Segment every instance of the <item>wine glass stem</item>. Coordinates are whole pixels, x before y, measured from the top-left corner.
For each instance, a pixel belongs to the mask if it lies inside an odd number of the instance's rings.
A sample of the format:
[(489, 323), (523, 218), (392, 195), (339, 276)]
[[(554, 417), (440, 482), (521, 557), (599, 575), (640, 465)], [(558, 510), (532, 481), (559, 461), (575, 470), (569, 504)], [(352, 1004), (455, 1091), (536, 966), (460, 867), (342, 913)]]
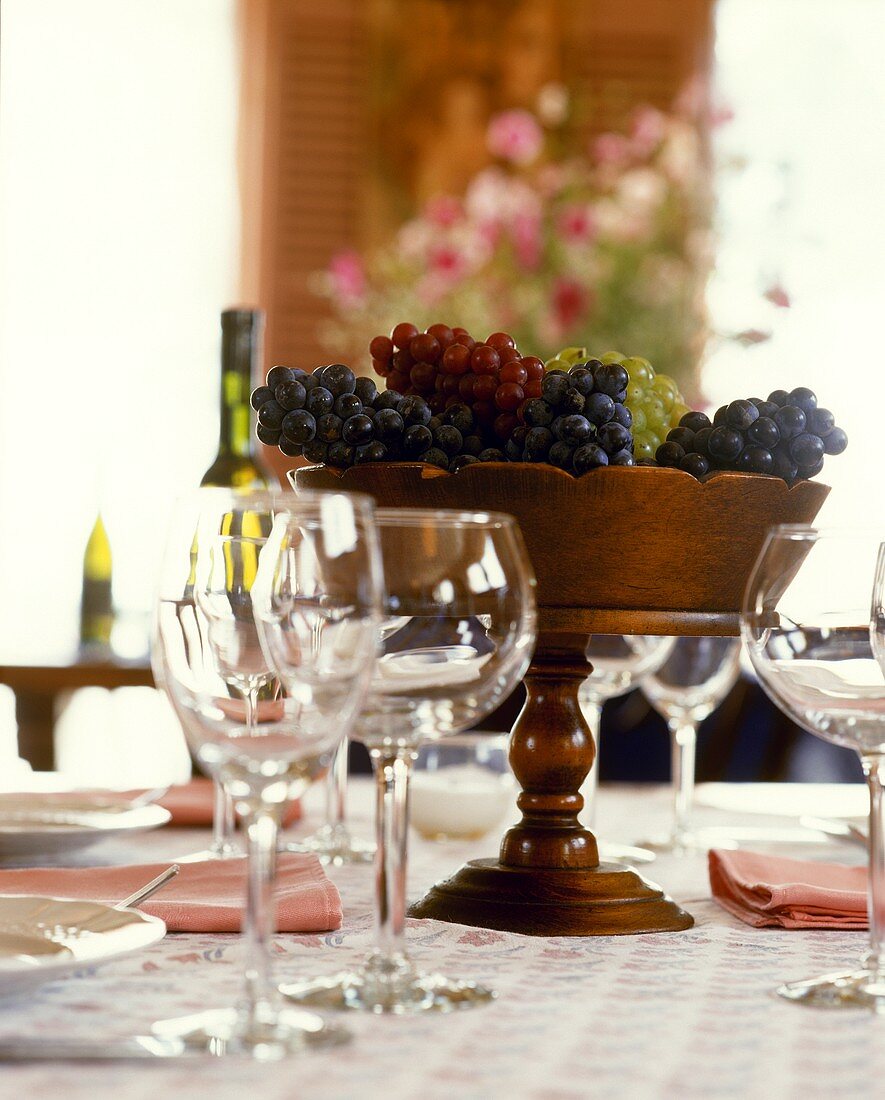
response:
[(348, 742), (346, 738), (340, 742), (334, 754), (333, 761), (326, 777), (326, 822), (329, 828), (334, 831), (343, 828), (346, 823), (346, 806), (348, 775)]
[(584, 807), (582, 817), (585, 827), (591, 830), (596, 829), (599, 777), (599, 756), (602, 710), (602, 704), (583, 694), (579, 699), (584, 718), (592, 734), (595, 747), (595, 752), (592, 766), (580, 790), (584, 798)]
[(869, 839), (868, 910), (870, 941), (870, 950), (866, 960), (867, 968), (881, 974), (885, 961), (885, 818), (885, 799), (882, 794), (885, 781), (885, 757), (881, 754), (871, 753), (860, 756), (868, 786), (870, 799)]
[(245, 707), (246, 727), (248, 736), (252, 737), (256, 735), (257, 731), (257, 719), (260, 688), (260, 684), (252, 683), (243, 691), (243, 698)]
[(271, 979), (270, 943), (275, 929), (275, 908), (273, 896), (278, 825), (277, 812), (259, 804), (257, 808), (251, 806), (245, 821), (245, 826), (248, 848), (248, 879), (246, 907), (243, 919), (243, 937), (246, 957), (245, 976), (245, 1007), (250, 1018), (254, 1019), (262, 1014), (263, 1007), (271, 1011), (276, 991)]
[(681, 719), (673, 719), (668, 722), (671, 739), (671, 766), (674, 801), (673, 839), (677, 844), (688, 836), (693, 804), (695, 775), (695, 756), (697, 733), (697, 724)]
[(214, 800), (213, 817), (213, 834), (212, 851), (220, 855), (229, 853), (233, 846), (234, 822), (234, 814), (233, 801), (221, 781), (217, 777), (213, 781)]
[(376, 954), (394, 964), (405, 956), (404, 937), (406, 898), (409, 781), (414, 754), (405, 749), (393, 755), (375, 750), (372, 754), (376, 778), (376, 832), (377, 848), (375, 862), (376, 919), (375, 942)]

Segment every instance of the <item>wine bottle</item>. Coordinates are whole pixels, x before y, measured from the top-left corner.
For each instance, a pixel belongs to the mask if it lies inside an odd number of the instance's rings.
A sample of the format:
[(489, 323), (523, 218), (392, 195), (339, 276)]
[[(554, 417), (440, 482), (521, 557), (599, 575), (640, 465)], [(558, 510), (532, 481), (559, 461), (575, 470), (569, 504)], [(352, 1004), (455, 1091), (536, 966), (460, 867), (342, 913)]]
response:
[(254, 440), (250, 394), (259, 359), (264, 316), (263, 311), (250, 309), (228, 309), (221, 313), (222, 334), (220, 422), (219, 448), (216, 457), (201, 479), (200, 485), (231, 487), (247, 490), (267, 488), (277, 480), (260, 459)]
[(114, 618), (112, 594), (112, 556), (108, 536), (100, 513), (98, 513), (88, 539), (84, 553), (80, 617), (80, 647), (94, 651), (109, 652), (111, 632)]

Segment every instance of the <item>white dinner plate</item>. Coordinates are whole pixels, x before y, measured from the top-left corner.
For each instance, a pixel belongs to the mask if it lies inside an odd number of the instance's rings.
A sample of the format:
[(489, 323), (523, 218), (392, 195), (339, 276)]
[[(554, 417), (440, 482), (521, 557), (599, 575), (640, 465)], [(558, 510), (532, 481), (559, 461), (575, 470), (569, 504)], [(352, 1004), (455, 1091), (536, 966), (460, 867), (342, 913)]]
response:
[(841, 784), (793, 783), (705, 783), (697, 787), (696, 804), (733, 813), (753, 813), (791, 817), (812, 816), (823, 818), (849, 818), (866, 817), (868, 810), (868, 794), (865, 784), (849, 783)]
[(83, 849), (101, 840), (120, 835), (152, 830), (166, 824), (171, 818), (170, 812), (161, 806), (152, 804), (133, 808), (85, 806), (74, 797), (69, 801), (41, 799), (40, 794), (35, 794), (26, 801), (14, 803), (0, 795), (0, 861), (19, 857), (56, 855)]
[(146, 948), (162, 939), (166, 930), (164, 921), (132, 909), (117, 909), (99, 902), (28, 895), (0, 896), (0, 1001), (23, 996), (44, 984), (86, 966), (92, 966)]

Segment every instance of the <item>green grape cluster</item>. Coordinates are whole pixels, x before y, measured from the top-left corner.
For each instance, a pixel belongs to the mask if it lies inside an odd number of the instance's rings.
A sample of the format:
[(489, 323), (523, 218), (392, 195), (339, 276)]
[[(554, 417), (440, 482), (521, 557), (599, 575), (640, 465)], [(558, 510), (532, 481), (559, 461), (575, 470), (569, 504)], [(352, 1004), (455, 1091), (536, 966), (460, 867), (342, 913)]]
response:
[[(680, 419), (691, 409), (685, 404), (676, 382), (668, 375), (656, 373), (649, 361), (640, 357), (629, 357), (611, 350), (597, 358), (604, 364), (618, 363), (626, 369), (630, 380), (627, 391), (626, 405), (633, 417), (634, 452), (635, 460), (654, 459), (657, 448), (666, 440), (668, 432), (679, 425)], [(590, 358), (586, 348), (571, 347), (562, 349), (553, 359), (546, 361), (545, 368), (567, 370), (576, 363)]]

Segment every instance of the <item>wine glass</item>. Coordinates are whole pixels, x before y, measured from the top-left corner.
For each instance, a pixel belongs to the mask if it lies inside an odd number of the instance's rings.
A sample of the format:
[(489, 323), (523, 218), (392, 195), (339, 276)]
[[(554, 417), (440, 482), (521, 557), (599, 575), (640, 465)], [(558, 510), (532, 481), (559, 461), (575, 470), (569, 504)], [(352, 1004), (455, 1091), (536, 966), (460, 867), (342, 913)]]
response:
[[(504, 701), (527, 669), (535, 638), (534, 580), (518, 527), (512, 517), (497, 514), (414, 510), (378, 510), (376, 516), (387, 589), (381, 652), (354, 732), (370, 749), (376, 776), (376, 921), (374, 950), (360, 968), (329, 978), (282, 986), (284, 994), (303, 1004), (379, 1012), (400, 1013), (464, 1008), (490, 1000), (495, 994), (478, 984), (420, 972), (409, 957), (404, 937), (410, 771), (419, 745), (470, 728)], [(299, 642), (285, 622), (268, 615), (264, 604), (256, 612), (268, 654), (284, 683), (289, 681)]]
[[(168, 688), (190, 719), (184, 724), (192, 752), (211, 773), (219, 775), (245, 825), (249, 860), (248, 889), (242, 930), (246, 957), (244, 992), (239, 1004), (153, 1025), (157, 1035), (182, 1037), (187, 1045), (211, 1053), (245, 1053), (261, 1059), (275, 1059), (307, 1047), (336, 1045), (349, 1035), (312, 1013), (284, 1005), (271, 978), (269, 945), (272, 933), (275, 854), (280, 819), (287, 804), (324, 772), (336, 747), (351, 726), (371, 676), (377, 645), (382, 574), (371, 504), (366, 498), (335, 493), (304, 496), (285, 504), (285, 543), (271, 556), (241, 532), (258, 520), (264, 530), (279, 506), (274, 497), (216, 492), (198, 499), (196, 560), (167, 557), (159, 603), (157, 631), (165, 640)], [(261, 589), (274, 592), (266, 614), (284, 620), (297, 645), (288, 670), (285, 691), (265, 681), (265, 660), (252, 612), (252, 601)]]
[[(600, 736), (603, 705), (609, 699), (625, 695), (636, 687), (648, 673), (655, 670), (664, 660), (672, 647), (673, 639), (666, 637), (619, 635), (592, 635), (587, 646), (586, 655), (592, 666), (592, 671), (581, 685), (579, 692), (579, 704), (597, 746), (593, 764), (581, 789), (585, 807), (581, 815), (587, 827), (592, 829), (595, 825), (598, 787)], [(601, 857), (605, 859), (630, 859), (639, 863), (654, 860), (654, 853), (640, 848), (600, 841)]]
[(787, 983), (777, 988), (778, 995), (797, 1003), (827, 1007), (862, 1006), (885, 1012), (885, 845), (883, 839), (883, 792), (885, 749), (885, 679), (876, 655), (885, 638), (885, 566), (880, 548), (885, 531), (821, 529), (801, 525), (775, 527), (769, 534), (747, 586), (742, 617), (742, 631), (748, 654), (765, 691), (780, 708), (807, 730), (825, 740), (854, 749), (859, 754), (870, 792), (869, 851), (869, 901), (870, 951), (855, 971)]
[(692, 829), (691, 823), (695, 778), (695, 755), (698, 727), (722, 702), (736, 683), (740, 672), (740, 643), (738, 639), (726, 637), (680, 637), (674, 639), (669, 654), (659, 668), (647, 676), (642, 684), (642, 692), (667, 723), (671, 740), (672, 777), (674, 809), (671, 831), (665, 839), (649, 842), (656, 850), (683, 854), (705, 849), (719, 839), (719, 833), (711, 834)]

